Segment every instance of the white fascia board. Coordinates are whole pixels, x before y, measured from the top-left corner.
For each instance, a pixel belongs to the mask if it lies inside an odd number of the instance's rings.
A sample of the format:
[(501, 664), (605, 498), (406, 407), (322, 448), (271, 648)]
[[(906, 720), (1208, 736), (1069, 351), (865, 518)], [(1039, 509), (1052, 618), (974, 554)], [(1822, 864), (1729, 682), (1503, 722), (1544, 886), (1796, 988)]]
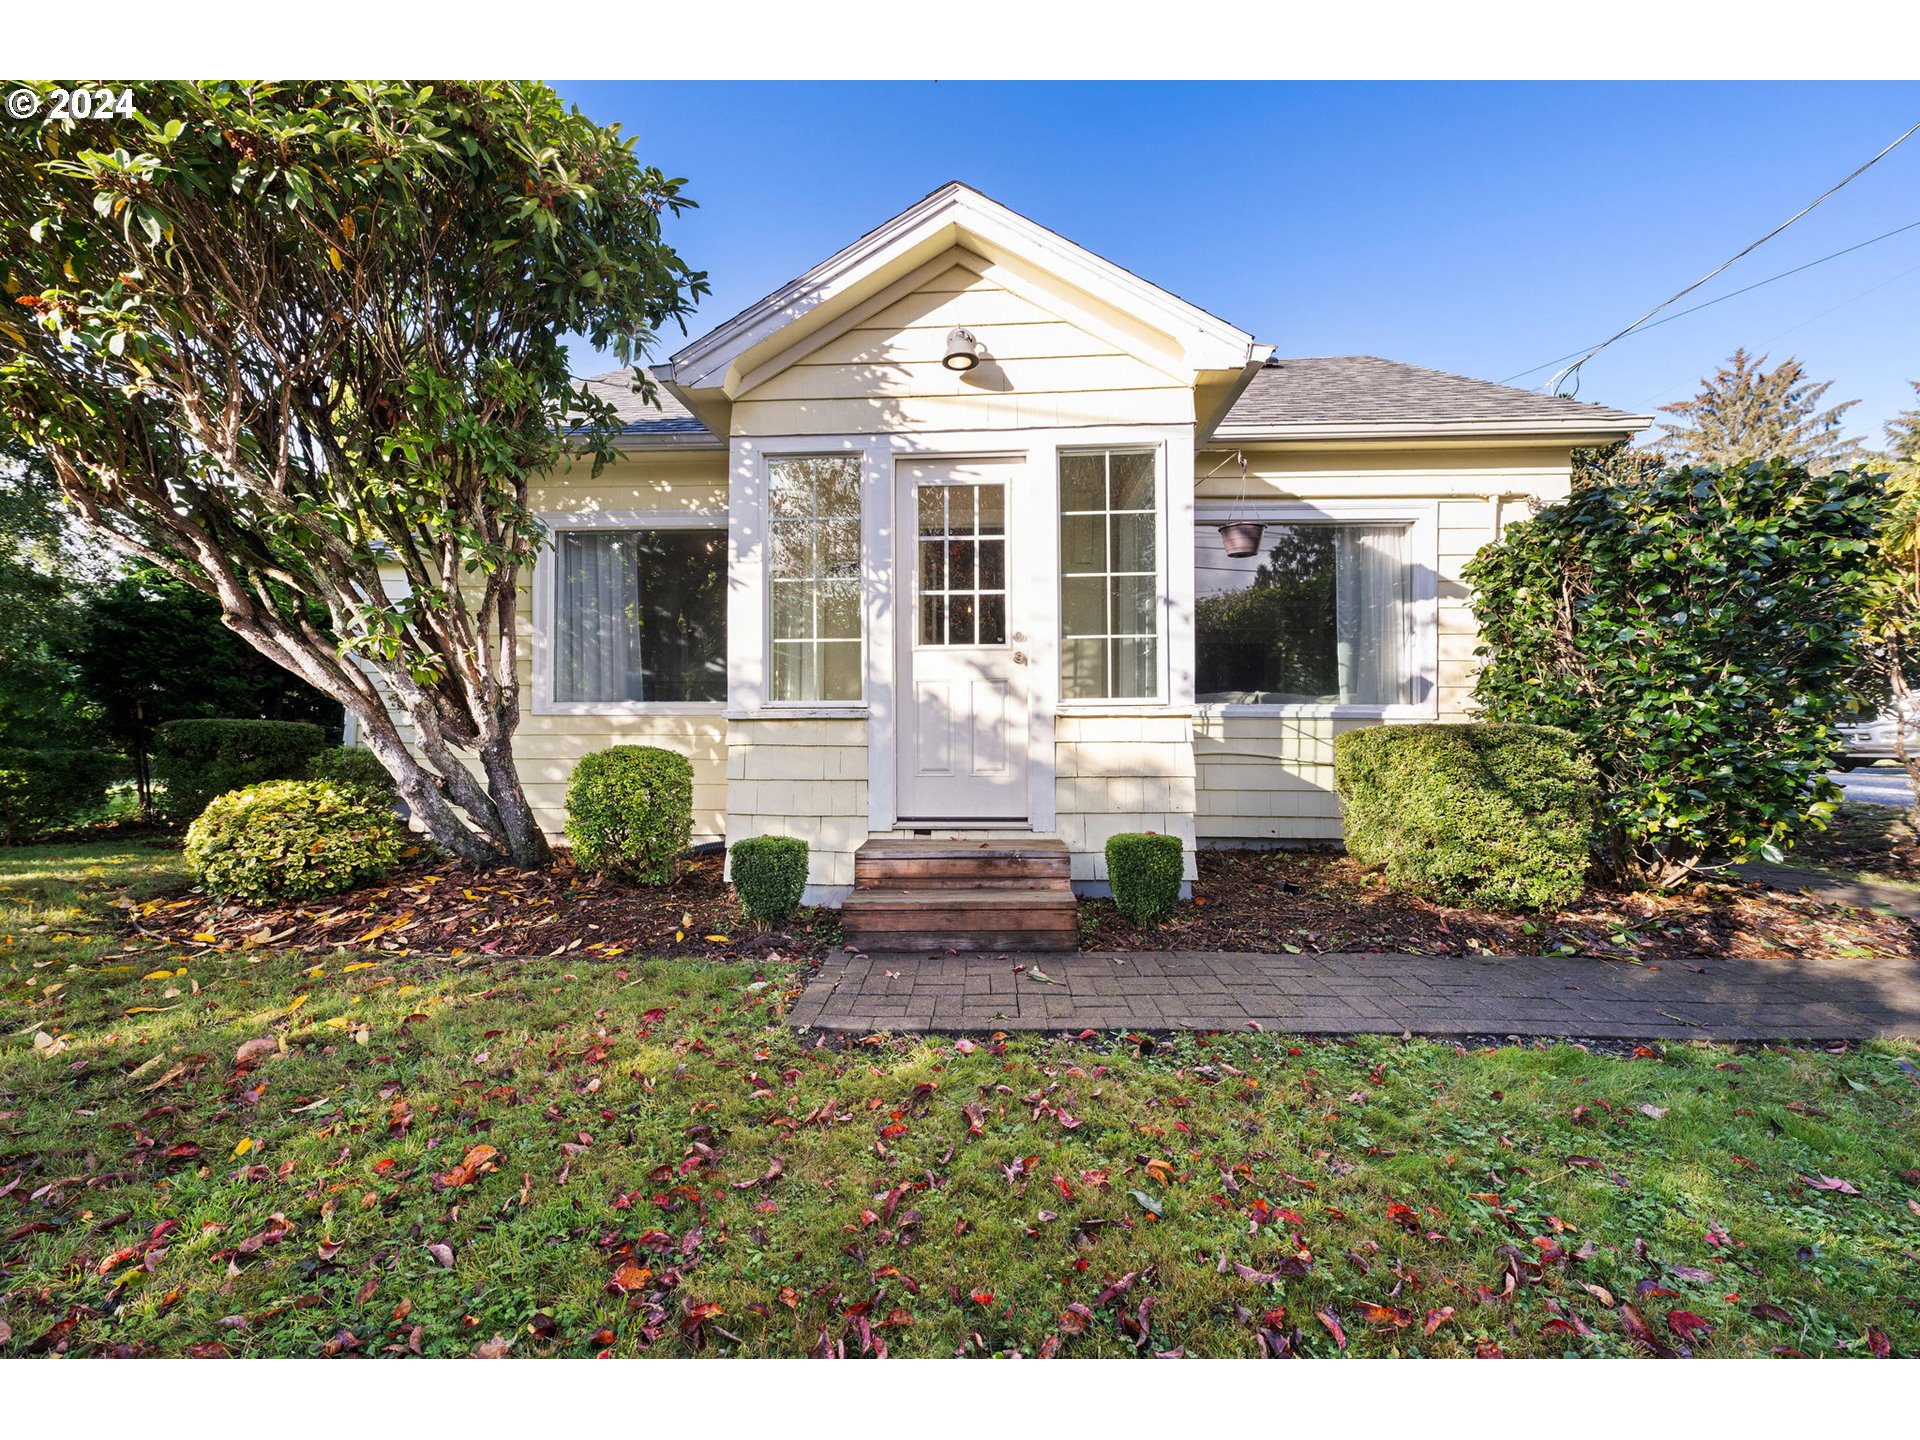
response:
[(1380, 438), (1437, 439), (1473, 438), (1482, 436), (1503, 438), (1532, 437), (1558, 440), (1572, 438), (1621, 439), (1637, 434), (1653, 423), (1651, 416), (1632, 416), (1616, 421), (1599, 421), (1582, 417), (1559, 420), (1445, 420), (1338, 425), (1249, 423), (1217, 426), (1212, 437), (1215, 441), (1367, 440)]
[(617, 450), (639, 452), (693, 450), (726, 450), (726, 440), (708, 433), (675, 432), (658, 434), (624, 434), (614, 437), (614, 446)]
[(1255, 344), (1251, 348), (1238, 377), (1207, 417), (1196, 416), (1197, 442), (1202, 444), (1215, 437), (1221, 424), (1275, 350), (1273, 345)]

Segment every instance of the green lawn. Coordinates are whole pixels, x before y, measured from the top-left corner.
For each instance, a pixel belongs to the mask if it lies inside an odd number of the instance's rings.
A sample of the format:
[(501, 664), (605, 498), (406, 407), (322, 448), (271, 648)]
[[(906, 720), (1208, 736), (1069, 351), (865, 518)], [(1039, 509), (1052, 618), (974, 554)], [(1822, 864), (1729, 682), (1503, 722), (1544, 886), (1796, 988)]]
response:
[(845, 1050), (817, 1046), (778, 1023), (798, 979), (790, 967), (394, 959), (204, 952), (122, 941), (108, 900), (124, 889), (150, 894), (178, 875), (165, 849), (102, 845), (0, 853), (0, 1353), (466, 1354), (505, 1346), (514, 1355), (864, 1352), (1257, 1355), (1263, 1347), (1350, 1354), (1635, 1354), (1652, 1344), (1711, 1355), (1920, 1353), (1920, 1075), (1910, 1046), (1823, 1051), (1681, 1046), (1622, 1060), (1564, 1047), (1469, 1053), (1427, 1042), (1300, 1043), (1276, 1036), (1180, 1037), (1141, 1054), (1133, 1041), (878, 1039)]

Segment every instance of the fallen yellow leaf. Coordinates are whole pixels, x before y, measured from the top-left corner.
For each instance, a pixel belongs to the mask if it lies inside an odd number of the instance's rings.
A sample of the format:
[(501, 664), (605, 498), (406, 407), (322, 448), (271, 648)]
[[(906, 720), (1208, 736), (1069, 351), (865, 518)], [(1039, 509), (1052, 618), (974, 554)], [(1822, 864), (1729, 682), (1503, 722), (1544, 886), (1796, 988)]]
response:
[(253, 1147), (253, 1140), (249, 1137), (240, 1139), (232, 1154), (237, 1157), (248, 1153)]
[(729, 937), (723, 934), (711, 934), (704, 937), (707, 941), (717, 943), (729, 943)]

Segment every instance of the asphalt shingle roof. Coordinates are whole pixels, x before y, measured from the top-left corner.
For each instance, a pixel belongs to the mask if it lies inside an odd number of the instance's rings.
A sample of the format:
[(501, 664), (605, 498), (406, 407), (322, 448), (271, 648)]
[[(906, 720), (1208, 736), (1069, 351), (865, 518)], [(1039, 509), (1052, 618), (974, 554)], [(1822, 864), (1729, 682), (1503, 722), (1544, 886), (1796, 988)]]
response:
[(1364, 355), (1273, 359), (1257, 373), (1221, 424), (1223, 428), (1280, 427), (1352, 428), (1379, 425), (1457, 425), (1475, 422), (1591, 422), (1605, 426), (1620, 425), (1636, 418), (1615, 409)]
[(710, 433), (663, 384), (655, 387), (658, 409), (634, 391), (631, 370), (618, 370), (589, 378), (583, 383), (596, 395), (609, 401), (624, 422), (621, 434), (631, 436), (705, 436)]

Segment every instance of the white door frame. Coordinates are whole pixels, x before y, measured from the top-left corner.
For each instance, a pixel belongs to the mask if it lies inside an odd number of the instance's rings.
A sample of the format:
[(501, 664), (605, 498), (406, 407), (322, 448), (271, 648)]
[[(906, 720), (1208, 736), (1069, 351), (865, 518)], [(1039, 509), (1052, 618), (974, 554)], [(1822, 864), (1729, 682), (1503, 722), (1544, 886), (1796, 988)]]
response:
[[(1016, 502), (1023, 512), (1031, 506), (1031, 480), (1023, 457), (936, 457), (903, 455), (895, 458), (895, 513), (899, 517), (900, 557), (892, 578), (896, 587), (895, 670), (903, 697), (914, 694), (918, 679), (917, 555), (919, 531), (916, 512), (909, 508), (920, 484), (912, 473), (981, 467), (974, 480), (997, 478), (1003, 484), (1006, 509), (1004, 534), (1005, 640), (989, 649), (998, 653), (1010, 700), (1016, 700), (1020, 711), (1017, 746), (1007, 737), (1009, 757), (1018, 750), (1017, 765), (1023, 783), (1032, 764), (1032, 629), (1034, 592), (1045, 583), (1045, 556), (1037, 551), (1025, 513), (1015, 514)], [(1031, 785), (1024, 783), (1008, 793), (1004, 813), (994, 816), (948, 816), (953, 824), (1030, 829)], [(917, 752), (910, 726), (918, 720), (906, 702), (896, 711), (892, 733), (897, 763)], [(939, 815), (919, 808), (906, 824), (940, 823)], [(907, 779), (896, 772), (896, 799), (904, 806)], [(938, 649), (930, 654), (935, 672), (941, 657)]]
[(1028, 553), (1048, 557), (1044, 581), (1031, 589), (1028, 614), (1029, 655), (1029, 826), (1034, 833), (1051, 834), (1057, 826), (1055, 720), (1059, 709), (1058, 454), (1061, 449), (1152, 446), (1161, 449), (1164, 508), (1162, 538), (1168, 544), (1164, 702), (1087, 706), (1106, 711), (1190, 713), (1192, 702), (1191, 628), (1192, 544), (1172, 545), (1168, 537), (1192, 534), (1194, 428), (1190, 425), (1098, 425), (1086, 427), (935, 432), (858, 437), (812, 437), (821, 448), (864, 447), (869, 460), (864, 492), (866, 597), (869, 826), (875, 833), (894, 830), (897, 820), (896, 676), (894, 515), (898, 462), (1004, 458), (1020, 460), (1022, 477), (1008, 497), (1008, 525), (1033, 536)]

